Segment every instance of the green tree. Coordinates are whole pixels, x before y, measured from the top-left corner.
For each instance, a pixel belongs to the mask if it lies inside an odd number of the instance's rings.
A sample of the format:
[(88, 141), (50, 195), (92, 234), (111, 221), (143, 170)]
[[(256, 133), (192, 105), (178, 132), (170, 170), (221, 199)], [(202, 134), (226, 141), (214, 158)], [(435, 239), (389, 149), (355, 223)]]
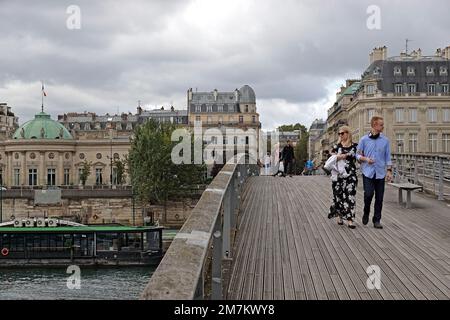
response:
[(171, 137), (172, 133), (177, 127), (170, 123), (160, 123), (151, 119), (143, 125), (136, 128), (134, 138), (131, 143), (131, 148), (128, 157), (128, 167), (134, 192), (138, 200), (144, 203), (163, 205), (164, 209), (163, 219), (163, 223), (167, 221), (166, 207), (168, 199), (174, 196), (180, 196), (183, 192), (188, 193), (192, 186), (203, 183), (205, 167), (201, 165), (187, 164), (176, 165), (171, 160), (171, 154), (173, 147), (179, 142), (172, 142)]
[(87, 180), (91, 173), (92, 162), (85, 160), (84, 160), (81, 166), (80, 181), (81, 179), (82, 186), (85, 186)]
[(305, 162), (308, 158), (308, 148), (309, 134), (306, 130), (306, 127), (303, 126), (303, 128), (301, 128), (301, 137), (294, 150), (295, 157), (297, 161), (296, 161), (294, 169), (296, 174), (301, 174), (302, 171), (303, 173)]
[(121, 185), (124, 183), (126, 176), (126, 171), (127, 159), (115, 159), (113, 163), (116, 169), (116, 183), (117, 185)]

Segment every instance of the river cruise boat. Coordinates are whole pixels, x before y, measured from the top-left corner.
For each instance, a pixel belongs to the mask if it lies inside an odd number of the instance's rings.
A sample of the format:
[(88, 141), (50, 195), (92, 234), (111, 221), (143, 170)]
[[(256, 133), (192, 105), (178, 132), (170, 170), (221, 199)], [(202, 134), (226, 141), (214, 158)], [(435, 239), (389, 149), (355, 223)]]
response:
[(119, 225), (86, 225), (64, 220), (41, 218), (30, 218), (28, 219), (20, 219), (0, 224), (0, 267), (23, 266), (38, 266), (47, 265), (52, 266), (69, 265), (157, 265), (163, 256), (162, 227), (134, 227)]

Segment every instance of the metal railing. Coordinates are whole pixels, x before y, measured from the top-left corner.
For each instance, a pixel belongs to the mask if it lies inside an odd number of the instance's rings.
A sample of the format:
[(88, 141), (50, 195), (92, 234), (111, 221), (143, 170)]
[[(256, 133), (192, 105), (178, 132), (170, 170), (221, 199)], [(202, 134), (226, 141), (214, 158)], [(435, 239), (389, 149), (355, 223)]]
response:
[(408, 181), (423, 186), (424, 191), (428, 192), (437, 196), (439, 200), (450, 200), (450, 155), (431, 155), (417, 154), (393, 153), (392, 157), (394, 173), (394, 181), (399, 182), (403, 180)]
[(220, 300), (225, 298), (229, 280), (231, 265), (234, 254), (232, 250), (240, 202), (240, 196), (244, 182), (250, 176), (259, 174), (258, 166), (244, 161), (246, 156), (241, 156), (238, 164), (227, 163), (204, 192), (190, 216), (177, 234), (161, 262), (141, 295), (141, 299), (161, 299), (180, 300), (207, 299)]

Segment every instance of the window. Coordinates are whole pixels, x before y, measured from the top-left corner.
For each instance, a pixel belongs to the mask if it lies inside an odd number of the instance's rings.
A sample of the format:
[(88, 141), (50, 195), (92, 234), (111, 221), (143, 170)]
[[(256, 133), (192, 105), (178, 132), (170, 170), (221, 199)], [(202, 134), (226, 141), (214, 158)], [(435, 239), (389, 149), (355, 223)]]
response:
[(434, 72), (434, 67), (430, 66), (429, 65), (426, 69), (426, 75), (429, 76), (434, 76), (435, 70)]
[(381, 68), (378, 67), (374, 68), (373, 73), (373, 75), (379, 75), (380, 73), (380, 69)]
[(396, 122), (403, 122), (404, 120), (404, 109), (402, 108), (396, 108), (395, 113)]
[(446, 122), (450, 122), (450, 108), (444, 108), (443, 111), (443, 121)]
[(14, 169), (14, 185), (18, 186), (19, 184), (20, 186), (20, 169)]
[(29, 186), (36, 186), (37, 184), (37, 169), (33, 168), (34, 169), (29, 169)]
[(375, 110), (374, 109), (370, 109), (368, 110), (367, 111), (367, 121), (369, 124), (372, 118), (375, 114)]
[(408, 67), (407, 70), (407, 75), (410, 76), (415, 76), (415, 68), (413, 67)]
[(374, 85), (367, 85), (366, 88), (366, 93), (369, 94), (374, 94)]
[(441, 66), (440, 69), (440, 76), (447, 76), (448, 74), (448, 72), (447, 67)]
[(103, 182), (102, 173), (102, 169), (100, 168), (96, 168), (96, 185), (101, 185)]
[(239, 123), (243, 123), (244, 122), (243, 117), (244, 116), (239, 116)]
[(396, 144), (397, 152), (400, 153), (404, 152), (404, 134), (402, 133), (397, 133), (396, 136)]
[(195, 112), (198, 112), (196, 113), (201, 112), (201, 107), (198, 105), (196, 105), (195, 108)]
[(402, 75), (401, 68), (399, 66), (395, 66), (397, 67), (394, 67), (394, 76), (400, 76)]
[(3, 171), (1, 167), (0, 170), (0, 186), (3, 186)]
[(201, 117), (200, 116), (196, 116), (195, 121), (200, 122), (201, 121)]
[(256, 123), (256, 116), (252, 116), (252, 123)]
[(443, 152), (448, 153), (450, 153), (450, 134), (446, 133), (448, 134), (443, 134), (442, 137), (443, 148)]
[(442, 93), (447, 94), (449, 93), (449, 85), (447, 84), (442, 84)]
[(395, 84), (395, 93), (398, 94), (402, 94), (403, 92), (403, 85), (401, 84)]
[(437, 120), (437, 109), (433, 108), (429, 108), (431, 109), (428, 109), (428, 121), (431, 122), (436, 122)]
[(207, 112), (212, 112), (213, 110), (211, 105), (208, 105), (207, 108)]
[(248, 113), (249, 112), (249, 108), (247, 104), (245, 107), (245, 112)]
[(213, 117), (209, 116), (207, 118), (207, 124), (211, 124), (212, 122), (212, 118)]
[(430, 133), (428, 137), (429, 147), (429, 152), (431, 152), (433, 153), (437, 152), (437, 133)]
[(223, 112), (223, 105), (218, 105), (218, 112)]
[(55, 186), (56, 184), (56, 169), (52, 168), (48, 168), (47, 173), (47, 185), (51, 186)]
[(409, 121), (412, 122), (417, 122), (417, 110), (416, 108), (412, 108), (410, 109), (409, 110), (409, 114), (410, 116)]
[(413, 153), (417, 152), (417, 148), (418, 134), (416, 133), (410, 133), (409, 136), (409, 152)]
[(416, 93), (416, 84), (408, 84), (408, 92), (411, 93)]
[(431, 94), (435, 94), (436, 92), (436, 85), (434, 84), (428, 84), (428, 93)]
[(80, 185), (82, 182), (81, 178), (82, 176), (82, 170), (83, 172), (82, 168), (79, 168), (78, 170), (78, 174), (79, 180), (78, 178)]
[(64, 185), (69, 185), (70, 183), (70, 169), (66, 168), (64, 170)]

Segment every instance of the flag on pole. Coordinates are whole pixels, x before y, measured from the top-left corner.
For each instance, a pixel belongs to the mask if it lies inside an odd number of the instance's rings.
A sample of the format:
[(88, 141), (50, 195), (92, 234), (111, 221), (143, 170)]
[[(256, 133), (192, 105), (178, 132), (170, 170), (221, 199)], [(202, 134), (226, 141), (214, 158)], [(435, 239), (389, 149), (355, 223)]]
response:
[(43, 96), (47, 96), (46, 92), (44, 90), (44, 84), (42, 84), (42, 90)]

